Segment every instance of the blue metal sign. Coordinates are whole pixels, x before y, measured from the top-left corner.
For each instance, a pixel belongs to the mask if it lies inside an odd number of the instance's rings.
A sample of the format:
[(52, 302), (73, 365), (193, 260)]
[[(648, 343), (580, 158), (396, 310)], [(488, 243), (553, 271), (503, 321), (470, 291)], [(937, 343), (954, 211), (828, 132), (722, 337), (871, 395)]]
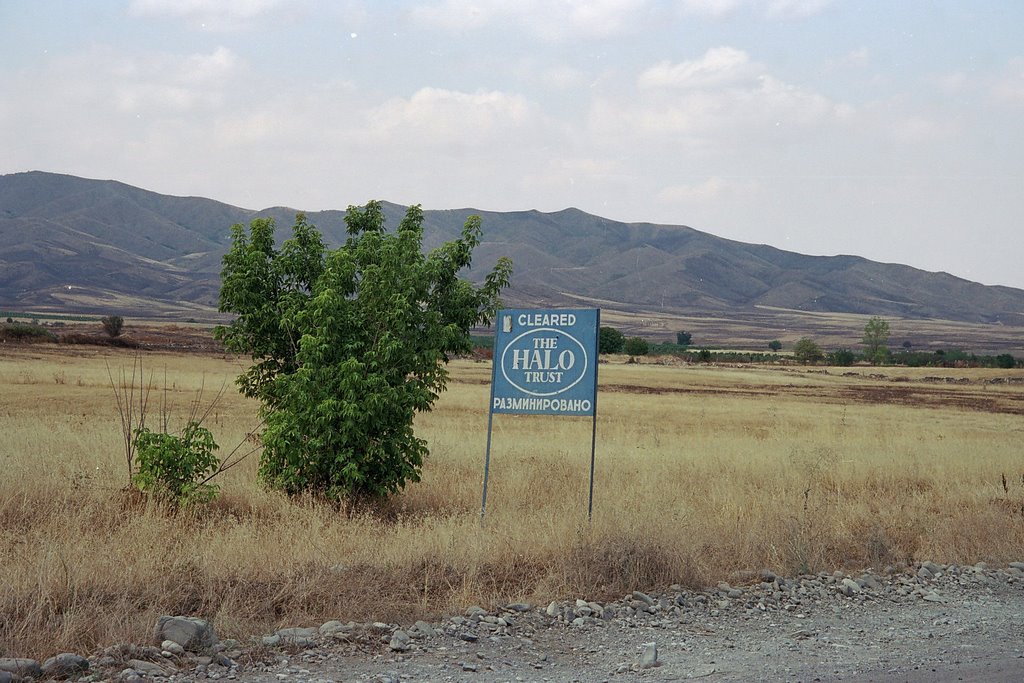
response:
[(596, 401), (599, 313), (598, 309), (508, 309), (499, 311), (496, 322), (491, 401), (491, 412), (588, 416), (596, 414)]

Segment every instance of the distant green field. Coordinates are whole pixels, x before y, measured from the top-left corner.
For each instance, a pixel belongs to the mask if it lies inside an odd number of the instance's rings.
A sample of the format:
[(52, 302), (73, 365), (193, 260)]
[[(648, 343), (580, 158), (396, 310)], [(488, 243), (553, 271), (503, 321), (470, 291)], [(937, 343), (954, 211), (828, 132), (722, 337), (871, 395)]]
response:
[(38, 313), (19, 311), (6, 311), (0, 310), (0, 319), (5, 320), (9, 317), (15, 320), (23, 319), (30, 320), (58, 320), (80, 322), (98, 322), (101, 316), (95, 315), (96, 316), (50, 313)]

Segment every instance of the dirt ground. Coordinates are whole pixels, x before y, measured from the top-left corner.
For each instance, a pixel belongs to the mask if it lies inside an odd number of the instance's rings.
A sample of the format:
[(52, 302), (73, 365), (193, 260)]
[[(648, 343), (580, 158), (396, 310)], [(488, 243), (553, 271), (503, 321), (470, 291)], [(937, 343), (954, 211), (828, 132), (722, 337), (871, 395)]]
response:
[[(1024, 681), (1024, 579), (1019, 571), (947, 568), (949, 573), (927, 580), (918, 579), (913, 567), (896, 577), (879, 575), (873, 586), (848, 597), (838, 576), (819, 596), (800, 605), (763, 610), (749, 606), (760, 600), (757, 587), (748, 588), (726, 608), (720, 599), (726, 589), (651, 596), (661, 604), (682, 602), (693, 607), (622, 616), (635, 601), (617, 601), (619, 617), (569, 622), (538, 606), (526, 612), (499, 610), (513, 625), (490, 632), (475, 618), (457, 617), (433, 626), (438, 632), (427, 637), (414, 637), (407, 652), (394, 652), (386, 643), (397, 626), (380, 624), (379, 642), (356, 644), (323, 638), (303, 646), (256, 647), (235, 654), (238, 664), (229, 670), (214, 666), (176, 675), (177, 680), (224, 678), (246, 683), (277, 683), (287, 681), (577, 681), (581, 683), (702, 680), (721, 682), (762, 681), (823, 682), (829, 681), (884, 682)], [(643, 652), (655, 642), (658, 658), (654, 666), (643, 666)], [(703, 594), (711, 608), (701, 608)], [(902, 589), (918, 585), (913, 594)]]

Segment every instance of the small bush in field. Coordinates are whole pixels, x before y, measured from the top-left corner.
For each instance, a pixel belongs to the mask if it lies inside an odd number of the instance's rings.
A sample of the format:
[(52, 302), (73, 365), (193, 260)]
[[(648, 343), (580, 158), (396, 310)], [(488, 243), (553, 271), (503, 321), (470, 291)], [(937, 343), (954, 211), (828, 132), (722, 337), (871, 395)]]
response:
[(649, 344), (645, 339), (638, 337), (630, 337), (625, 340), (623, 351), (631, 356), (638, 356), (647, 355), (649, 352)]
[(122, 332), (124, 323), (124, 319), (120, 316), (112, 315), (102, 317), (101, 323), (105, 332), (112, 338), (118, 337)]
[(0, 339), (9, 339), (13, 341), (57, 341), (56, 335), (41, 326), (22, 323), (14, 323), (0, 326)]
[(214, 499), (219, 491), (217, 486), (205, 483), (219, 470), (220, 462), (213, 453), (218, 447), (210, 431), (195, 421), (190, 421), (179, 436), (151, 431), (144, 427), (136, 431), (135, 439), (136, 459), (139, 469), (132, 479), (133, 484), (141, 491), (151, 493), (159, 499), (177, 505), (199, 502), (208, 502)]

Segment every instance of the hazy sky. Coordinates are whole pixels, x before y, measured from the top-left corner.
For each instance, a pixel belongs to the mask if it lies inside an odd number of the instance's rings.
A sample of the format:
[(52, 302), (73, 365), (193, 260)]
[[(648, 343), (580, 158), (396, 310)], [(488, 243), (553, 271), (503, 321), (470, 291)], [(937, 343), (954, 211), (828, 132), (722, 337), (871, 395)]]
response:
[(684, 224), (717, 235), (812, 254), (852, 254), (954, 274), (989, 284), (1024, 285), (1024, 1), (662, 0), (426, 0), (422, 2), (327, 0), (0, 0), (0, 173), (41, 170), (117, 180), (167, 194), (203, 196), (249, 208), (283, 205), (306, 209), (341, 208), (376, 198), (434, 208), (553, 211), (572, 206), (616, 220)]

